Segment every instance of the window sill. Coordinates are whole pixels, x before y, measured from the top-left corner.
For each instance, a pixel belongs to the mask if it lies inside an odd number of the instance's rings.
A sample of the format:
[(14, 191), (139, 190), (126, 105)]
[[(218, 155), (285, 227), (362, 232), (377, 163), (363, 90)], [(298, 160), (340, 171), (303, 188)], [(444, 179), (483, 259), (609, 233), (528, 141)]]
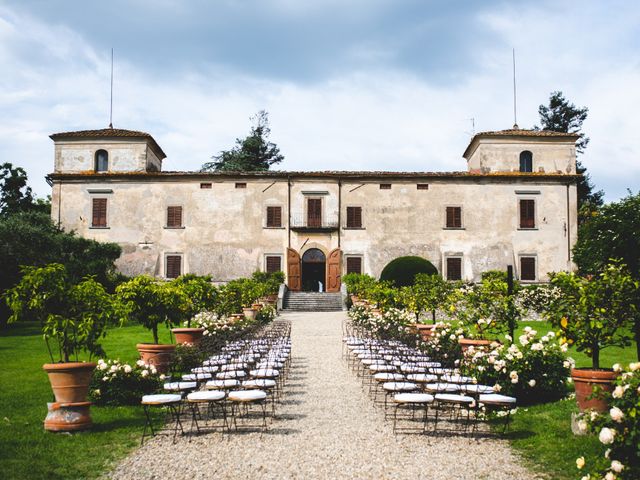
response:
[(177, 227), (173, 227), (165, 226), (162, 228), (169, 230), (182, 230), (186, 228), (185, 226)]
[(263, 229), (278, 230), (283, 230), (287, 227), (281, 226), (263, 226)]
[(345, 230), (366, 230), (366, 228), (364, 227), (342, 227), (344, 231)]
[(91, 229), (102, 230), (106, 230), (111, 228), (108, 226), (92, 226), (88, 228)]
[(443, 230), (466, 230), (466, 228), (464, 227), (443, 227)]
[(540, 230), (536, 227), (530, 228), (520, 227), (516, 229), (520, 231), (535, 231)]

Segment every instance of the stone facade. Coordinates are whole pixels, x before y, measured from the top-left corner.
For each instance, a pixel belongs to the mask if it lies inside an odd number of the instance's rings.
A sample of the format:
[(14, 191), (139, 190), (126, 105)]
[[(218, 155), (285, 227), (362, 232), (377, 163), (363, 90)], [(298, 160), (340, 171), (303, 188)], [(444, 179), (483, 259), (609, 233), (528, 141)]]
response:
[[(52, 216), (62, 227), (92, 239), (119, 243), (124, 251), (117, 264), (122, 273), (167, 276), (169, 257), (179, 257), (179, 273), (209, 274), (217, 281), (225, 281), (267, 268), (267, 258), (280, 257), (280, 267), (291, 276), (295, 274), (288, 262), (299, 262), (295, 255), (302, 257), (302, 285), (312, 270), (305, 270), (305, 253), (317, 248), (326, 256), (338, 251), (338, 276), (345, 273), (350, 258), (360, 258), (352, 265), (361, 265), (362, 272), (378, 277), (385, 265), (397, 256), (416, 255), (430, 260), (443, 275), (451, 277), (456, 267), (462, 279), (479, 280), (481, 272), (513, 265), (517, 276), (533, 281), (546, 281), (548, 272), (572, 269), (571, 251), (577, 236), (577, 212), (574, 135), (545, 136), (527, 131), (490, 132), (476, 135), (467, 150), (468, 172), (287, 172), (239, 173), (161, 172), (162, 152), (151, 137), (110, 137), (108, 129), (104, 135), (55, 134), (56, 147), (55, 172), (49, 176), (53, 185)], [(91, 167), (96, 150), (103, 149), (109, 153), (109, 170), (97, 174)], [(522, 150), (532, 151), (533, 172), (519, 172), (518, 159)], [(168, 218), (168, 207), (180, 207), (180, 222)], [(106, 212), (96, 214), (94, 199), (106, 199)], [(530, 208), (529, 223), (523, 226), (521, 209)], [(279, 223), (268, 217), (274, 210), (280, 212)], [(358, 211), (360, 223), (349, 216)], [(331, 282), (327, 274), (325, 288)]]

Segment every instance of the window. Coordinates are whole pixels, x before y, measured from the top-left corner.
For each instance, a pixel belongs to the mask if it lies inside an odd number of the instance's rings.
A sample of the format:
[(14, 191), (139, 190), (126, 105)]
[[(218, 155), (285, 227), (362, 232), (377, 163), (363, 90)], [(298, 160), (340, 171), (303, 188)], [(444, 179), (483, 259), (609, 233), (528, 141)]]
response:
[(362, 257), (356, 256), (347, 256), (346, 259), (346, 266), (347, 274), (353, 273), (360, 274), (362, 273)]
[(98, 150), (95, 154), (95, 172), (104, 172), (108, 171), (108, 152), (104, 150)]
[(389, 183), (381, 183), (379, 186), (380, 189), (391, 189), (391, 184)]
[(346, 227), (349, 228), (362, 228), (362, 207), (358, 206), (347, 206), (346, 214), (347, 212)]
[(532, 157), (532, 152), (528, 151), (524, 151), (520, 153), (519, 162), (520, 160), (520, 172), (533, 172)]
[(446, 260), (446, 274), (447, 280), (453, 281), (462, 279), (462, 257), (447, 257)]
[(166, 224), (167, 228), (182, 228), (182, 206), (169, 206), (167, 209), (167, 222)]
[(206, 182), (208, 183), (200, 183), (200, 188), (203, 189), (211, 189), (212, 187), (212, 183)]
[(265, 271), (268, 273), (273, 273), (277, 272), (282, 271), (281, 262), (281, 256), (271, 255), (267, 255), (265, 258)]
[(523, 199), (519, 201), (520, 209), (520, 228), (525, 229), (531, 229), (535, 228), (535, 200), (531, 199)]
[(235, 183), (235, 188), (238, 189), (242, 189), (246, 188), (247, 184), (244, 182), (237, 182), (239, 183)]
[(417, 184), (417, 190), (427, 190), (429, 189), (429, 185), (427, 184)]
[(107, 227), (107, 198), (94, 198), (92, 201), (92, 227), (101, 228)]
[(267, 206), (267, 213), (266, 226), (270, 228), (278, 228), (282, 227), (282, 207), (278, 206)]
[(165, 278), (176, 278), (181, 275), (182, 265), (182, 255), (166, 255), (165, 268)]
[(322, 200), (318, 198), (307, 198), (307, 227), (320, 227), (322, 224)]
[(536, 257), (532, 256), (520, 256), (520, 280), (525, 281), (536, 281)]
[(462, 228), (462, 224), (461, 207), (453, 206), (447, 206), (446, 209), (446, 228)]

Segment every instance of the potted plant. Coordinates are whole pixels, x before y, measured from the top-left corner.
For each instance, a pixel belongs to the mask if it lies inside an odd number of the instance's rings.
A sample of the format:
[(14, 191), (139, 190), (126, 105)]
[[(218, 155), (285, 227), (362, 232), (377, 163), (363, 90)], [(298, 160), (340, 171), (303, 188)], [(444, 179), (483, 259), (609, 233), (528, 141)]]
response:
[(171, 329), (177, 344), (188, 344), (195, 345), (201, 340), (204, 332), (204, 328), (192, 328), (191, 325), (192, 318), (200, 312), (210, 310), (214, 308), (218, 293), (216, 287), (212, 285), (210, 276), (199, 276), (192, 274), (186, 274), (172, 281), (173, 285), (179, 288), (185, 294), (187, 303), (185, 313), (186, 317), (185, 326)]
[(12, 312), (9, 322), (25, 319), (39, 321), (52, 363), (42, 365), (49, 377), (56, 402), (49, 404), (49, 413), (44, 423), (45, 429), (55, 431), (68, 431), (86, 429), (92, 425), (87, 398), (92, 372), (97, 364), (80, 360), (80, 353), (87, 352), (89, 361), (94, 356), (105, 354), (99, 342), (106, 333), (107, 326), (119, 319), (116, 304), (101, 284), (91, 278), (86, 278), (76, 284), (70, 282), (65, 267), (60, 264), (52, 264), (42, 267), (24, 267), (22, 280), (16, 286), (7, 292), (7, 303)]
[(573, 273), (557, 273), (551, 275), (551, 284), (559, 289), (561, 293), (559, 297), (550, 302), (546, 315), (550, 322), (558, 329), (558, 333), (568, 345), (574, 345), (578, 351), (583, 352), (590, 357), (592, 364), (590, 368), (574, 368), (571, 373), (575, 386), (577, 403), (581, 410), (592, 409), (603, 412), (607, 407), (607, 401), (593, 394), (600, 390), (611, 392), (617, 375), (611, 368), (602, 368), (600, 362), (600, 354), (603, 349), (612, 346), (626, 346), (630, 344), (630, 330), (623, 328), (636, 313), (634, 299), (638, 289), (638, 284), (629, 274), (625, 266), (617, 262), (611, 262), (599, 275), (586, 277), (579, 276)]
[(243, 279), (241, 289), (242, 310), (244, 317), (250, 320), (254, 320), (256, 318), (257, 310), (253, 305), (255, 301), (261, 294), (262, 290), (259, 283), (252, 279)]
[(140, 343), (136, 345), (143, 361), (148, 364), (153, 364), (160, 373), (166, 373), (169, 369), (175, 352), (175, 344), (159, 344), (158, 329), (159, 325), (164, 324), (170, 329), (172, 325), (178, 325), (188, 309), (189, 303), (183, 290), (171, 282), (162, 282), (148, 276), (141, 275), (119, 285), (116, 289), (116, 293), (125, 310), (129, 317), (151, 331), (153, 336), (153, 343)]

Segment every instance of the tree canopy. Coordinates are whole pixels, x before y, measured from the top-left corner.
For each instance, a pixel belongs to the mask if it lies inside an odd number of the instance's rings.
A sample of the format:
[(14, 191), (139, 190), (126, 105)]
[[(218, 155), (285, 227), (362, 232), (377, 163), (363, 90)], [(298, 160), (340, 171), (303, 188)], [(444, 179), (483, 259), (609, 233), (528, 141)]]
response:
[(15, 167), (9, 162), (0, 165), (0, 216), (4, 216), (25, 211), (38, 211), (46, 213), (50, 212), (50, 205), (48, 200), (36, 199), (33, 194), (31, 189), (27, 184), (28, 177), (26, 171), (20, 167)]
[(262, 109), (251, 119), (253, 123), (250, 134), (243, 139), (237, 138), (235, 146), (230, 150), (224, 150), (212, 157), (213, 161), (206, 163), (202, 166), (202, 171), (267, 171), (272, 165), (280, 163), (284, 158), (276, 144), (268, 140), (270, 132), (268, 113)]

